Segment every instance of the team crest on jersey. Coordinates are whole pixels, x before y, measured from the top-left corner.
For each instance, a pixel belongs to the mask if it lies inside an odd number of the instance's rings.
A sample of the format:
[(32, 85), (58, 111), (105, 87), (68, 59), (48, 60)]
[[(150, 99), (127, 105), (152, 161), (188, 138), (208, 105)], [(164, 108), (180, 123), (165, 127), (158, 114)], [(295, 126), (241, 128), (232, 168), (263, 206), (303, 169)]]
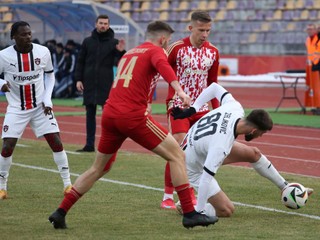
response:
[(9, 127), (8, 125), (4, 125), (3, 127), (3, 131), (6, 132), (8, 131)]
[(40, 58), (37, 58), (34, 60), (36, 65), (39, 65), (40, 63)]

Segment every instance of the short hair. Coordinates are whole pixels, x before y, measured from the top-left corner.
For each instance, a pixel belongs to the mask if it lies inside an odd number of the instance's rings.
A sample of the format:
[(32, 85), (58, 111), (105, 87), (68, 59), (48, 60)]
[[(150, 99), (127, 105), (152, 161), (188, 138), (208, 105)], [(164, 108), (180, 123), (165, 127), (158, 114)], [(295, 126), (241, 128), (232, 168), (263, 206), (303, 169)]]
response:
[(161, 32), (165, 32), (169, 34), (172, 34), (174, 31), (169, 24), (166, 23), (162, 21), (154, 21), (149, 24), (148, 24), (146, 33), (147, 37), (148, 38), (149, 38), (156, 35), (157, 33)]
[(105, 14), (101, 14), (103, 15), (99, 15), (96, 19), (96, 23), (97, 23), (99, 19), (109, 19), (109, 16)]
[(260, 130), (262, 131), (266, 131), (271, 130), (273, 126), (273, 122), (270, 116), (265, 110), (261, 109), (254, 109), (256, 110), (252, 110), (248, 116), (246, 118), (247, 122), (248, 122), (254, 125)]
[(29, 23), (28, 23), (24, 21), (18, 21), (14, 23), (13, 24), (11, 27), (10, 38), (13, 39), (13, 37), (17, 32), (19, 27), (29, 26), (30, 27)]
[(198, 21), (206, 23), (208, 23), (212, 21), (210, 14), (207, 11), (197, 10), (198, 11), (194, 11), (191, 15), (191, 21)]

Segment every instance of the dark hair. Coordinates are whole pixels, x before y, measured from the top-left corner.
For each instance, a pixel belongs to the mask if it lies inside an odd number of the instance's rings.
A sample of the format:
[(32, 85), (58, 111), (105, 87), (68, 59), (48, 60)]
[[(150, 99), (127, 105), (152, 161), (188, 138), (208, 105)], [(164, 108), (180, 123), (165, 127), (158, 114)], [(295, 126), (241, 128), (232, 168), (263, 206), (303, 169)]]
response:
[(273, 122), (270, 116), (265, 110), (261, 109), (254, 109), (256, 110), (252, 110), (248, 116), (247, 115), (246, 120), (250, 123), (254, 124), (259, 130), (264, 131), (271, 130), (273, 126)]
[(209, 13), (206, 11), (196, 10), (198, 11), (194, 11), (191, 15), (191, 21), (198, 21), (206, 23), (211, 22), (212, 20)]
[(103, 15), (99, 15), (96, 19), (96, 23), (97, 23), (99, 19), (109, 19), (109, 16), (105, 14), (101, 14)]
[(165, 32), (172, 34), (174, 31), (169, 24), (166, 23), (162, 21), (154, 21), (149, 24), (148, 23), (147, 29), (147, 33), (152, 33), (164, 31)]
[(17, 32), (19, 27), (29, 26), (30, 27), (29, 23), (28, 23), (24, 21), (20, 21), (13, 23), (13, 25), (11, 27), (11, 29), (10, 38), (13, 39), (13, 37)]

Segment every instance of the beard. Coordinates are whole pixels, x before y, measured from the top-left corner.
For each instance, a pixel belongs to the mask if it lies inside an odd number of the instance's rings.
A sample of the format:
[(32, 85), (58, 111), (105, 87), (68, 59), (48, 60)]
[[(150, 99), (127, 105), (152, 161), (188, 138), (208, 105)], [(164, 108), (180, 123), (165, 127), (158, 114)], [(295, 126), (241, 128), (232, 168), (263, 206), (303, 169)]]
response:
[(245, 136), (245, 140), (249, 142), (250, 141), (254, 138), (253, 135), (254, 134), (246, 134)]

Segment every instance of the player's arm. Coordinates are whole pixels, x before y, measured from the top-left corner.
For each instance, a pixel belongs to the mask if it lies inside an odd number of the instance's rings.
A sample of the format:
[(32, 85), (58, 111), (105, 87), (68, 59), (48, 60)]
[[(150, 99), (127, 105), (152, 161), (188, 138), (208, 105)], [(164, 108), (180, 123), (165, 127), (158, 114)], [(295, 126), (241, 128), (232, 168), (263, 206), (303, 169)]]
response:
[[(230, 95), (233, 100), (233, 98), (225, 88), (216, 83), (213, 83), (203, 91), (198, 97), (190, 108), (186, 109), (181, 109), (175, 108), (172, 112), (174, 119), (180, 119), (189, 117), (196, 113), (204, 104), (215, 98), (216, 98), (220, 101), (221, 105), (225, 102), (224, 100), (227, 95)], [(231, 97), (227, 97), (228, 99)]]
[(205, 163), (203, 169), (203, 171), (199, 181), (198, 195), (197, 210), (199, 211), (204, 209), (205, 205), (207, 202), (208, 198), (212, 197), (213, 196), (208, 196), (209, 189), (212, 194), (214, 195), (221, 190), (215, 178), (214, 177), (216, 173), (216, 172), (223, 162), (226, 156), (224, 154), (223, 149), (220, 148), (218, 149), (211, 147), (208, 152)]
[(45, 88), (43, 98), (43, 103), (45, 108), (49, 108), (52, 109), (52, 105), (53, 106), (51, 98), (55, 82), (54, 72), (52, 71), (48, 72), (45, 72)]
[(191, 103), (191, 98), (184, 92), (179, 83), (177, 79), (178, 79), (172, 68), (169, 64), (167, 60), (167, 58), (163, 49), (159, 50), (158, 48), (156, 53), (155, 51), (152, 55), (151, 60), (152, 64), (157, 70), (164, 79), (166, 81), (167, 81), (181, 99), (183, 103), (183, 106), (189, 107)]

